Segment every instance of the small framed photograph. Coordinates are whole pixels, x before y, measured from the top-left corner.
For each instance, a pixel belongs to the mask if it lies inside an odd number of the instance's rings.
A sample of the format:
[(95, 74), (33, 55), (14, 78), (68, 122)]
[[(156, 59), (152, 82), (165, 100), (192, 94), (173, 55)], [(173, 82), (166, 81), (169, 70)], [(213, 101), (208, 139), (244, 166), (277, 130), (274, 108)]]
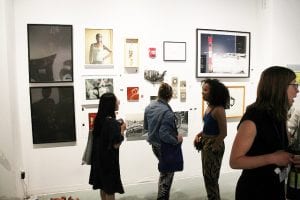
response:
[(30, 83), (44, 83), (67, 82), (73, 82), (73, 50), (72, 25), (65, 25), (31, 24), (27, 24), (28, 40), (28, 51), (29, 73), (29, 79)]
[(180, 42), (164, 41), (163, 44), (163, 60), (166, 61), (186, 61), (186, 42)]
[[(230, 108), (225, 110), (226, 112), (226, 117), (229, 118), (240, 118), (243, 116), (245, 107), (245, 86), (227, 86), (230, 96)], [(202, 99), (202, 116), (204, 116), (207, 106), (206, 102)]]
[(135, 67), (135, 68), (139, 67), (139, 40), (136, 38), (132, 38), (130, 39), (126, 39), (125, 42), (124, 59), (125, 67)]
[(233, 78), (250, 77), (250, 32), (232, 31), (221, 30), (201, 29), (196, 29), (196, 78), (207, 77), (229, 77)]
[(85, 66), (88, 67), (113, 67), (113, 30), (111, 29), (85, 29)]
[(30, 90), (31, 114), (32, 126), (33, 144), (50, 143), (67, 142), (71, 142), (76, 141), (75, 124), (74, 97), (73, 86), (58, 86), (56, 87), (31, 87)]
[(97, 115), (97, 113), (95, 112), (89, 112), (88, 115), (89, 131), (92, 131), (94, 127), (94, 122)]
[(139, 101), (139, 87), (127, 87), (127, 100), (130, 101)]

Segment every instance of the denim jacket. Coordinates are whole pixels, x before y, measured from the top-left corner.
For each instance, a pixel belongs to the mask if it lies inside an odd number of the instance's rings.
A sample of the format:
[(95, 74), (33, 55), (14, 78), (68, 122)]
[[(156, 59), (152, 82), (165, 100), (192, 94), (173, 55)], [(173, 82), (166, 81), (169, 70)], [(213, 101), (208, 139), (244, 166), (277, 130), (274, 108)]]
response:
[(147, 141), (151, 144), (155, 146), (160, 147), (161, 141), (171, 144), (175, 145), (179, 143), (178, 142), (177, 137), (178, 133), (175, 121), (175, 115), (168, 103), (160, 99), (159, 100), (153, 101), (146, 107), (144, 115), (144, 128), (147, 133), (148, 131), (148, 136)]

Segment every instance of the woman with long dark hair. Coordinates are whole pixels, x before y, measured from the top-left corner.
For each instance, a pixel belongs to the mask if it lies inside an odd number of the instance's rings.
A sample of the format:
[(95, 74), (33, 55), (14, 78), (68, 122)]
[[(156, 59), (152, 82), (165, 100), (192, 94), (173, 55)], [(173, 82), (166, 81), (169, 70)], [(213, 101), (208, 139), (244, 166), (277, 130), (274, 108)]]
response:
[(100, 98), (100, 100), (97, 115), (95, 119), (93, 133), (93, 140), (91, 162), (91, 168), (89, 182), (93, 187), (93, 189), (100, 189), (100, 195), (102, 200), (115, 200), (115, 193), (124, 193), (120, 175), (119, 156), (119, 148), (121, 143), (124, 139), (124, 132), (126, 128), (126, 123), (116, 120), (115, 110), (116, 112), (119, 108), (119, 101), (113, 93), (104, 93)]

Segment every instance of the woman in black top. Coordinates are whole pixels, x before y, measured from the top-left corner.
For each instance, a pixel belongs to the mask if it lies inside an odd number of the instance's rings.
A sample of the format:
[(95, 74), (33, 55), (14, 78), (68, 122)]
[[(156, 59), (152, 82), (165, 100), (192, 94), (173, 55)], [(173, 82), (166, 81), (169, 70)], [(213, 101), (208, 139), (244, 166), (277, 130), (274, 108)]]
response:
[(100, 195), (102, 200), (115, 200), (115, 193), (117, 192), (122, 194), (124, 192), (120, 176), (119, 155), (119, 147), (124, 138), (124, 132), (126, 128), (126, 124), (120, 122), (116, 120), (115, 113), (119, 107), (119, 102), (116, 97), (113, 93), (105, 93), (100, 97), (100, 101), (97, 115), (95, 119), (93, 133), (93, 144), (92, 149), (91, 168), (89, 182), (93, 187), (93, 189), (100, 189)]
[(295, 73), (291, 70), (283, 67), (273, 66), (263, 71), (258, 85), (256, 101), (248, 107), (238, 126), (238, 131), (232, 147), (230, 159), (230, 166), (235, 169), (243, 169), (242, 173), (237, 183), (235, 196), (237, 200), (264, 200), (268, 199), (277, 200), (285, 200), (284, 170), (293, 160), (292, 155), (286, 151), (288, 146), (287, 130), (286, 126), (288, 110), (292, 104), (296, 96), (299, 91)]

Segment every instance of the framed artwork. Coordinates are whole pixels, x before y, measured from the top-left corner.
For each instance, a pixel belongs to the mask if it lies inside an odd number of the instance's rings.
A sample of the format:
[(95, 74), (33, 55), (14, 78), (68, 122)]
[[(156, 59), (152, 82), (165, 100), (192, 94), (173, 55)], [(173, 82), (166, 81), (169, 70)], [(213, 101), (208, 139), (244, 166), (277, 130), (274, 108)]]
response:
[(86, 66), (94, 67), (109, 66), (113, 67), (113, 30), (111, 29), (85, 29), (85, 62)]
[(144, 123), (144, 113), (129, 113), (131, 114), (126, 114), (125, 120), (127, 125), (126, 135), (126, 139), (129, 141), (138, 140), (143, 140), (147, 139), (147, 133), (145, 133), (143, 125)]
[(31, 112), (32, 126), (33, 144), (49, 143), (68, 142), (76, 141), (75, 125), (74, 98), (73, 86), (59, 86), (55, 87), (31, 87), (30, 92)]
[(163, 60), (166, 61), (186, 61), (186, 42), (178, 42), (164, 41), (163, 44)]
[(89, 131), (92, 131), (94, 126), (94, 123), (97, 113), (93, 112), (92, 113), (88, 113), (88, 119), (89, 127)]
[[(229, 118), (240, 118), (243, 116), (245, 107), (245, 86), (227, 86), (230, 96), (230, 108), (225, 110), (226, 112), (226, 117)], [(206, 102), (202, 99), (202, 116), (204, 116), (205, 111), (207, 107), (207, 106)]]
[(127, 87), (127, 100), (130, 101), (138, 101), (139, 99), (139, 87)]
[(174, 112), (175, 116), (175, 122), (179, 133), (180, 133), (184, 136), (188, 136), (188, 111), (176, 111)]
[(125, 40), (125, 44), (124, 59), (125, 67), (139, 67), (139, 40), (137, 39), (127, 39)]
[(222, 30), (200, 29), (196, 29), (196, 78), (207, 77), (229, 77), (233, 78), (248, 77), (250, 76), (250, 32), (230, 31)]
[(30, 83), (42, 83), (65, 82), (73, 82), (73, 50), (72, 25), (59, 25), (37, 24), (27, 24), (28, 42), (28, 52), (29, 74), (29, 79)]

